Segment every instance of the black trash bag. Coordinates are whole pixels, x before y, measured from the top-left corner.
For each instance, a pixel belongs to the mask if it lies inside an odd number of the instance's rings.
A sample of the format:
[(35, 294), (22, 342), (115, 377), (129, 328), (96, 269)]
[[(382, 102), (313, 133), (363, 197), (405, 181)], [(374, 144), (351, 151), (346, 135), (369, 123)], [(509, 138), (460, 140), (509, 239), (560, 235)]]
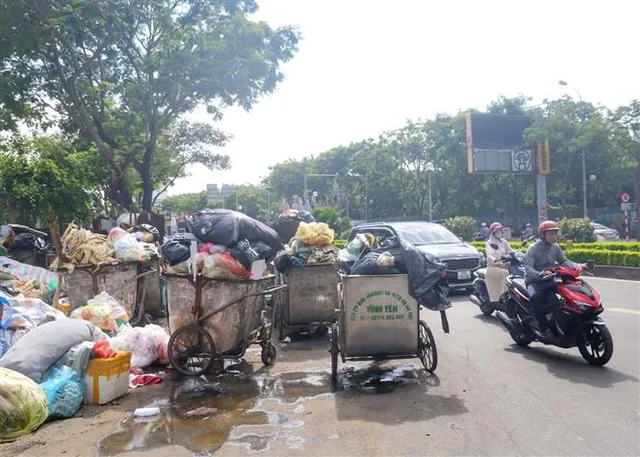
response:
[(160, 240), (160, 234), (158, 230), (155, 226), (148, 224), (139, 224), (132, 229), (132, 233), (141, 232), (149, 233), (153, 235), (153, 242), (159, 242)]
[(291, 265), (291, 259), (289, 255), (285, 251), (281, 251), (275, 256), (274, 263), (275, 268), (279, 273), (283, 274), (287, 273)]
[(259, 241), (259, 242), (252, 243), (252, 247), (254, 251), (258, 253), (258, 258), (261, 259), (268, 260), (274, 257), (277, 252), (277, 250), (263, 242)]
[(190, 248), (176, 240), (169, 240), (161, 248), (163, 256), (166, 262), (171, 266), (173, 266), (183, 262), (190, 258)]
[(13, 250), (35, 250), (37, 242), (37, 238), (34, 234), (27, 232), (22, 232), (16, 234), (13, 242), (10, 247)]
[(241, 213), (225, 209), (216, 209), (209, 211), (198, 213), (195, 221), (190, 229), (195, 236), (202, 241), (230, 247), (235, 245), (238, 241), (246, 239), (251, 243), (262, 242), (277, 250), (279, 246), (278, 234), (271, 228), (264, 224)]
[(247, 270), (251, 270), (252, 264), (254, 261), (259, 259), (259, 255), (249, 242), (248, 240), (240, 240), (233, 246), (228, 248), (228, 250)]
[(403, 259), (410, 285), (410, 294), (421, 304), (431, 310), (442, 310), (451, 306), (446, 299), (449, 289), (448, 283), (443, 275), (446, 269), (446, 265), (440, 262), (434, 257), (413, 247), (405, 247), (402, 252)]
[(353, 266), (350, 273), (352, 275), (384, 275), (401, 274), (401, 263), (399, 264), (398, 260), (401, 260), (393, 252), (396, 263), (394, 267), (380, 267), (377, 262), (382, 253), (376, 252), (369, 252), (358, 259)]

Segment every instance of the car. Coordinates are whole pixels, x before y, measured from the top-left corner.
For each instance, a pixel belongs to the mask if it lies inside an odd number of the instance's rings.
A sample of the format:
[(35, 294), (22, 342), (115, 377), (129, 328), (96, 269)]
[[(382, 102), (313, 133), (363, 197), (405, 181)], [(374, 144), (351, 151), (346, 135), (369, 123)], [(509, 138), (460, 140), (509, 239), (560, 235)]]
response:
[(348, 239), (349, 242), (358, 234), (369, 233), (380, 238), (396, 236), (403, 242), (413, 246), (435, 257), (447, 265), (446, 277), (452, 290), (473, 290), (473, 273), (485, 263), (484, 254), (480, 253), (476, 248), (464, 242), (442, 225), (435, 223), (416, 221), (414, 222), (381, 222), (360, 224), (353, 228)]
[(591, 222), (591, 225), (594, 230), (594, 233), (598, 241), (606, 241), (619, 240), (620, 238), (618, 231), (612, 228), (607, 227), (601, 224)]

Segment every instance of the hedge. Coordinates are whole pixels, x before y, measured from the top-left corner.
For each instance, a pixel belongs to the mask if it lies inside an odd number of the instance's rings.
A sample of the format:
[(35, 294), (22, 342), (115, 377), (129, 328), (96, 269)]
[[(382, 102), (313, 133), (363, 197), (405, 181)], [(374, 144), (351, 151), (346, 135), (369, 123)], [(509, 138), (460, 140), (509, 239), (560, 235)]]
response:
[[(565, 251), (567, 258), (574, 261), (583, 263), (589, 260), (594, 260), (597, 265), (617, 266), (640, 267), (640, 241), (631, 241), (629, 242), (605, 242), (583, 243), (574, 243), (573, 248)], [(477, 248), (480, 252), (485, 252), (485, 242), (472, 242), (470, 244)], [(522, 243), (518, 241), (510, 242), (510, 246), (515, 250), (522, 250)], [(343, 248), (346, 244), (346, 240), (335, 240), (334, 245), (339, 248)], [(565, 249), (565, 243), (560, 243), (560, 246)]]

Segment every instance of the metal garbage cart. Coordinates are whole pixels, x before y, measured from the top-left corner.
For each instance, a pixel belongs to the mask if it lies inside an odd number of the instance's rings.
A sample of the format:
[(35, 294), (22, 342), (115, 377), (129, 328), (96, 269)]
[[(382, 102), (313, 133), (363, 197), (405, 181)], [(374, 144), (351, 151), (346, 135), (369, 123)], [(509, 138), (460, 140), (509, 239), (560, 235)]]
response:
[(419, 358), (427, 371), (434, 372), (437, 366), (437, 352), (435, 340), (429, 327), (425, 321), (420, 319), (420, 305), (409, 293), (408, 275), (387, 275), (353, 276), (341, 275), (341, 281), (337, 288), (339, 297), (338, 321), (332, 324), (331, 347), (331, 368), (332, 378), (336, 380), (338, 357), (340, 353), (343, 363), (349, 360), (357, 361), (366, 360)]
[(263, 311), (264, 297), (286, 288), (286, 285), (275, 285), (275, 276), (269, 276), (256, 280), (211, 279), (200, 275), (194, 280), (192, 275), (165, 274), (166, 282), (168, 318), (170, 336), (168, 355), (172, 366), (182, 374), (196, 376), (208, 372), (216, 360), (227, 358), (242, 358), (250, 344), (260, 344), (262, 348), (261, 358), (264, 365), (272, 365), (276, 357), (276, 349), (271, 340), (271, 324), (267, 319)]
[(277, 296), (273, 322), (276, 333), (281, 342), (290, 331), (308, 329), (314, 325), (319, 325), (319, 329), (327, 329), (331, 322), (335, 321), (336, 315), (336, 306), (338, 302), (337, 285), (341, 281), (335, 265), (331, 263), (324, 263), (320, 264), (309, 264), (298, 266), (294, 266), (289, 270), (288, 275), (280, 275), (280, 283), (288, 285), (287, 289)]
[(79, 265), (71, 272), (61, 269), (66, 286), (68, 298), (73, 308), (77, 308), (86, 305), (88, 300), (102, 292), (106, 292), (117, 300), (127, 312), (131, 325), (136, 325), (144, 321), (144, 304), (138, 301), (138, 281), (144, 278), (141, 296), (144, 301), (146, 286), (146, 276), (157, 275), (158, 267), (145, 268), (141, 273), (139, 262), (114, 262), (97, 266), (93, 265)]

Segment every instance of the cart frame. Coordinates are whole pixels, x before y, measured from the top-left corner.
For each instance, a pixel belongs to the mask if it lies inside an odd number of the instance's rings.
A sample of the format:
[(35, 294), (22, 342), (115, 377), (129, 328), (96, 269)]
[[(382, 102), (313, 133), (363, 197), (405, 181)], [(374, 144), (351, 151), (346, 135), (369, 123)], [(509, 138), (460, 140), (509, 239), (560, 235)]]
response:
[(437, 366), (437, 347), (431, 330), (425, 321), (420, 319), (420, 304), (409, 293), (408, 275), (388, 275), (354, 276), (341, 275), (341, 281), (337, 287), (339, 300), (338, 319), (332, 323), (331, 348), (331, 374), (333, 381), (337, 380), (338, 358), (340, 354), (343, 364), (347, 361), (387, 360), (416, 358), (420, 359), (426, 371), (433, 373)]
[[(194, 281), (192, 276), (169, 274), (162, 274), (167, 280), (167, 311), (171, 336), (168, 345), (169, 360), (174, 368), (184, 375), (197, 376), (208, 372), (216, 361), (241, 358), (250, 345), (259, 343), (262, 348), (261, 357), (264, 365), (272, 365), (277, 355), (275, 347), (271, 341), (272, 325), (265, 316), (264, 303), (250, 302), (285, 289), (287, 285), (268, 285), (275, 282), (275, 276), (269, 276), (256, 280), (211, 279), (198, 275)], [(223, 287), (225, 292), (241, 287), (257, 290), (236, 294), (221, 304), (208, 311), (203, 309), (203, 288), (208, 285)], [(184, 304), (172, 306), (171, 300), (174, 294), (171, 290), (172, 284), (177, 279), (188, 282), (193, 289), (193, 305)], [(174, 318), (172, 308), (184, 308), (194, 316), (191, 322), (174, 326)], [(219, 315), (224, 326), (206, 322)], [(260, 316), (251, 315), (241, 316), (244, 310), (250, 313), (258, 311)], [(238, 332), (229, 337), (229, 329)], [(237, 310), (228, 310), (235, 305)], [(180, 320), (189, 316), (181, 316)]]
[(336, 286), (341, 281), (335, 264), (331, 263), (322, 263), (293, 266), (286, 275), (279, 274), (279, 283), (288, 285), (287, 290), (283, 293), (278, 294), (275, 304), (273, 323), (277, 337), (281, 341), (292, 331), (309, 330), (315, 326), (326, 331), (337, 316), (336, 309), (338, 298)]
[[(87, 300), (104, 291), (116, 298), (126, 311), (130, 319), (129, 323), (134, 326), (146, 323), (146, 318), (144, 304), (147, 288), (147, 276), (159, 273), (158, 264), (151, 266), (137, 262), (112, 262), (98, 265), (78, 265), (72, 273), (65, 269), (60, 270), (66, 284), (70, 301), (74, 308), (85, 305)], [(122, 281), (117, 281), (112, 285), (107, 276), (115, 276), (122, 272), (126, 278)], [(83, 274), (89, 275), (88, 280), (82, 280), (77, 277)], [(135, 264), (135, 275), (130, 271)], [(133, 305), (129, 305), (132, 301)]]

